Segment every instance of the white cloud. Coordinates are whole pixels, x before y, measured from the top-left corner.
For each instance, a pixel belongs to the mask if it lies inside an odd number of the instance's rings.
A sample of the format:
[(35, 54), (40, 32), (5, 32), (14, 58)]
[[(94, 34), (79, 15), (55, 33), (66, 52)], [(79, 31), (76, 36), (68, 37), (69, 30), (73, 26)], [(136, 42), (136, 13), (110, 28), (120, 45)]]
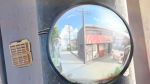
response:
[(119, 16), (116, 15), (116, 14), (109, 10), (107, 9), (106, 11), (104, 8), (100, 8), (103, 10), (97, 12), (97, 17), (93, 19), (98, 22), (97, 26), (98, 25), (102, 27), (110, 29), (114, 31), (121, 32), (125, 32), (127, 29), (125, 25), (122, 20), (121, 20)]
[(68, 16), (66, 17), (68, 18), (70, 18), (76, 15), (72, 14)]
[[(64, 49), (68, 48), (67, 47), (68, 42), (69, 44), (69, 34), (70, 34), (70, 39), (73, 40), (71, 39), (76, 39), (77, 37), (78, 29), (76, 28), (74, 28), (70, 25), (65, 25), (61, 32), (60, 33), (61, 43), (61, 47)], [(70, 33), (69, 33), (69, 32), (70, 32)]]
[(100, 22), (100, 20), (96, 17), (94, 17), (94, 19), (96, 22)]

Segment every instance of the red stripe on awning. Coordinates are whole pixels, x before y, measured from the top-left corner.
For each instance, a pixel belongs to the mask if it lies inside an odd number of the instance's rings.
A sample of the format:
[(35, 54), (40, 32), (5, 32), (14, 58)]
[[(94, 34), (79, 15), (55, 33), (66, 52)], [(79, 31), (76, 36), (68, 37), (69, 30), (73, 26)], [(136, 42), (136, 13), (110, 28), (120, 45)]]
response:
[(86, 35), (86, 42), (87, 44), (91, 44), (104, 43), (108, 43), (112, 42), (112, 36), (100, 35)]

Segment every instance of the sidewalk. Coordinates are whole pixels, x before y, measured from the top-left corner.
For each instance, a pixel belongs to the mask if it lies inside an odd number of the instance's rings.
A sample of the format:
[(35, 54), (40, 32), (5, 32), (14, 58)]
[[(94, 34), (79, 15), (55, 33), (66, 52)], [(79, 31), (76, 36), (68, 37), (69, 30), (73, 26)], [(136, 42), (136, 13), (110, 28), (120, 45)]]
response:
[(66, 51), (62, 53), (61, 56), (61, 61), (62, 69), (62, 73), (67, 73), (71, 71), (76, 68), (78, 68), (83, 65), (84, 65), (83, 61), (80, 60), (80, 59), (69, 52)]
[(116, 67), (120, 67), (121, 65), (111, 58), (111, 56), (108, 56), (103, 58), (99, 58), (93, 61), (86, 64), (85, 64), (77, 57), (73, 55), (69, 52), (63, 52), (61, 56), (62, 70), (62, 74), (64, 74), (66, 78), (66, 75), (68, 79), (73, 80), (71, 81), (77, 80), (84, 83), (88, 81), (86, 80), (90, 80), (87, 82), (98, 80), (104, 79), (109, 77), (114, 72), (115, 72)]

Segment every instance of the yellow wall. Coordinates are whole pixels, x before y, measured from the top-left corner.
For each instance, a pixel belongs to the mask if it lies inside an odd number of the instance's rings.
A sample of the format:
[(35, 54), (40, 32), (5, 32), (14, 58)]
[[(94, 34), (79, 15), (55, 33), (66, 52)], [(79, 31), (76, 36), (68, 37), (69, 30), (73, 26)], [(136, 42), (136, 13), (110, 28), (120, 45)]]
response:
[(150, 69), (150, 0), (139, 0), (140, 7), (142, 19), (144, 32), (146, 45), (148, 58), (149, 66)]

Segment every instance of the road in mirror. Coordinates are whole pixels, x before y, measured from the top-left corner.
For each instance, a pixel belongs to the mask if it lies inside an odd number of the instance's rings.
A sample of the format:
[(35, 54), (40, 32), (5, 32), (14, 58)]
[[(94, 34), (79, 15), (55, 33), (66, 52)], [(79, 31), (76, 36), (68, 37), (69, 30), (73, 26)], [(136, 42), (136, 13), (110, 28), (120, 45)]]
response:
[(55, 67), (62, 76), (68, 80), (72, 82), (82, 83), (87, 84), (99, 83), (99, 82), (103, 83), (107, 82), (111, 80), (118, 75), (123, 69), (124, 63), (125, 63), (130, 52), (130, 38), (129, 33), (126, 27), (126, 26), (119, 16), (117, 15), (109, 9), (106, 8), (101, 6), (93, 5), (81, 5), (76, 7), (75, 7), (67, 11), (59, 18), (58, 19), (54, 26), (49, 35), (49, 47), (50, 57)]

